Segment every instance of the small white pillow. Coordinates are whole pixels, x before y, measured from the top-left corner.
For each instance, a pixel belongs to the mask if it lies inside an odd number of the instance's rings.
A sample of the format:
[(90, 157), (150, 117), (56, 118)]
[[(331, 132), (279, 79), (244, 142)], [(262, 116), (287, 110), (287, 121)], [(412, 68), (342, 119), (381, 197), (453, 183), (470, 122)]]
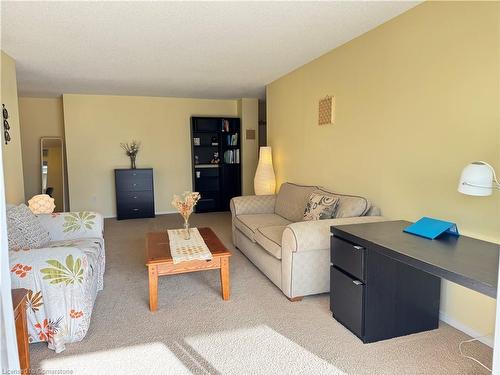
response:
[(9, 250), (31, 249), (44, 247), (49, 243), (50, 239), (49, 233), (41, 224), (38, 219), (24, 203), (7, 210), (7, 220), (8, 234)]
[(311, 193), (304, 212), (303, 221), (329, 219), (333, 217), (337, 208), (339, 202), (339, 198), (330, 195), (317, 191)]

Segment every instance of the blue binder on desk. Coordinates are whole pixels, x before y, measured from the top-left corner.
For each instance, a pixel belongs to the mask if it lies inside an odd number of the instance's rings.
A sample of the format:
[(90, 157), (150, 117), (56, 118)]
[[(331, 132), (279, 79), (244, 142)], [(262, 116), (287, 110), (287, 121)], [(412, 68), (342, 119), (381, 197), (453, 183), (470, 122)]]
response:
[(457, 225), (454, 223), (431, 218), (427, 217), (423, 217), (415, 223), (407, 227), (402, 231), (412, 234), (423, 237), (429, 239), (434, 239), (444, 233), (459, 236)]

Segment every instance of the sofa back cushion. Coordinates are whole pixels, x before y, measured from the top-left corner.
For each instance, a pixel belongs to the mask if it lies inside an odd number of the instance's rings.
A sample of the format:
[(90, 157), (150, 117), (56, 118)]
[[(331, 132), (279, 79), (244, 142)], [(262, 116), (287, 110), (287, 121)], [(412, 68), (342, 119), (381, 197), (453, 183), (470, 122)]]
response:
[(7, 210), (7, 222), (8, 236), (9, 250), (31, 249), (44, 247), (49, 243), (50, 239), (49, 233), (41, 224), (36, 217), (26, 205), (21, 204)]
[(331, 195), (333, 197), (338, 197), (339, 201), (333, 218), (341, 218), (356, 217), (363, 216), (367, 214), (371, 207), (371, 203), (365, 198), (360, 196), (341, 194), (330, 192), (328, 190), (321, 188), (320, 190)]
[(279, 192), (276, 199), (275, 213), (293, 222), (297, 222), (302, 221), (306, 205), (312, 192), (318, 188), (315, 186), (306, 186), (289, 183), (283, 183), (280, 188)]

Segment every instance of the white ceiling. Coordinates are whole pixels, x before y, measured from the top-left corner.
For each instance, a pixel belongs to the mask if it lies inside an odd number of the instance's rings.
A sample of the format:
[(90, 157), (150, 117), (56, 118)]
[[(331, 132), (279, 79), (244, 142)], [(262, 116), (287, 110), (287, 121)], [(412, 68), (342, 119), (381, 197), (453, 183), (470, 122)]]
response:
[(1, 48), (16, 60), (19, 92), (23, 96), (55, 96), (65, 93), (78, 93), (218, 98), (264, 97), (265, 85), (281, 76), (415, 6), (418, 2), (389, 1), (385, 2), (163, 2), (16, 2), (2, 1)]

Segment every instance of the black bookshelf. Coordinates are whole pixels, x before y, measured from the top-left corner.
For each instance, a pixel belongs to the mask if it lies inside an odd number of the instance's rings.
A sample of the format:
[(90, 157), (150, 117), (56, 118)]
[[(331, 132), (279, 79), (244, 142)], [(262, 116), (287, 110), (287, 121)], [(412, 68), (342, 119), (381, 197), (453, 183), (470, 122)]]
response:
[[(196, 212), (228, 211), (231, 198), (241, 195), (241, 127), (239, 118), (227, 117), (191, 117), (192, 175), (192, 190), (200, 192), (201, 198), (195, 209)], [(214, 163), (214, 153), (218, 153), (218, 163)]]

